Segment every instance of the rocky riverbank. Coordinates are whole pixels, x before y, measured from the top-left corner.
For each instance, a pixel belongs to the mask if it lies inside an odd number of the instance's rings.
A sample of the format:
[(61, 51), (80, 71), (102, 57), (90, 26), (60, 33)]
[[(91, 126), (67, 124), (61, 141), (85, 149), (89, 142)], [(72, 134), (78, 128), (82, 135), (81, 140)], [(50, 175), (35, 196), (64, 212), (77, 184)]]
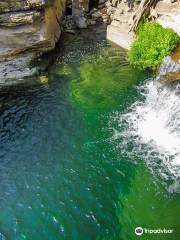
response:
[[(107, 38), (124, 48), (129, 49), (135, 37), (135, 33), (129, 31), (133, 16), (140, 7), (140, 1), (126, 0), (96, 0), (98, 1), (84, 0), (80, 1), (62, 0), (0, 0), (0, 29), (1, 33), (0, 38), (0, 85), (9, 85), (23, 82), (28, 79), (38, 75), (42, 69), (38, 61), (39, 57), (43, 54), (55, 48), (56, 42), (58, 41), (62, 31), (72, 34), (78, 34), (77, 29), (83, 29), (101, 22), (107, 29)], [(150, 13), (149, 20), (155, 20), (165, 27), (170, 27), (180, 35), (180, 4), (175, 0), (171, 1), (167, 0), (158, 1), (154, 9)], [(36, 64), (32, 64), (35, 60)], [(43, 67), (46, 68), (46, 63)], [(46, 62), (48, 65), (48, 58)]]

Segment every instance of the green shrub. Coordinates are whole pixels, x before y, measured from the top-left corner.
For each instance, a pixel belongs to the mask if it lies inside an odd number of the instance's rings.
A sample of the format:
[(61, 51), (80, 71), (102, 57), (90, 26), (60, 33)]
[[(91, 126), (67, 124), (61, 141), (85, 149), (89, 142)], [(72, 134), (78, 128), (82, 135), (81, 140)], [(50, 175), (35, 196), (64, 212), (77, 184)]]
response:
[(176, 33), (172, 30), (167, 28), (163, 28), (160, 24), (156, 23), (155, 22), (151, 23), (146, 22), (139, 27), (136, 40), (134, 42), (129, 52), (128, 51), (128, 56), (130, 63), (142, 69), (151, 68), (155, 69), (157, 66), (161, 64), (163, 58), (167, 55), (176, 47), (179, 42), (180, 44), (180, 38), (177, 33)]

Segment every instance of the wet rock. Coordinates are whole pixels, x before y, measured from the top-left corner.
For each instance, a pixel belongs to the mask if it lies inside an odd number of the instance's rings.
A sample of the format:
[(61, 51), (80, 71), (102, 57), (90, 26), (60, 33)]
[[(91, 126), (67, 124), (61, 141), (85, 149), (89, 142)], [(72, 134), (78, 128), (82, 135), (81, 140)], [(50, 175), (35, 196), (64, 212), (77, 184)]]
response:
[(164, 58), (159, 70), (159, 74), (156, 80), (158, 80), (163, 84), (171, 84), (180, 81), (180, 46), (176, 48), (176, 49), (171, 55)]
[(75, 16), (74, 19), (76, 26), (81, 29), (87, 28), (87, 19), (85, 17), (81, 16)]
[(180, 45), (178, 45), (174, 52), (171, 54), (171, 58), (176, 62), (179, 62), (180, 64)]
[(160, 82), (163, 84), (168, 85), (166, 84), (171, 84), (177, 82), (179, 82), (180, 80), (180, 72), (168, 72), (167, 74), (163, 75), (160, 76)]

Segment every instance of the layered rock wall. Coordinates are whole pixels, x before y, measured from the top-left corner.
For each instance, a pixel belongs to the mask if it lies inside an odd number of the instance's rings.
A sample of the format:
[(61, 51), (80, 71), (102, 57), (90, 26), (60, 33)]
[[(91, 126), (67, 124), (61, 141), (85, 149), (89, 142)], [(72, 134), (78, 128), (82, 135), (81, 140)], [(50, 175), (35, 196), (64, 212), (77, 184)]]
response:
[[(0, 83), (4, 83), (5, 80), (10, 80), (15, 77), (23, 77), (23, 73), (19, 76), (18, 72), (22, 72), (20, 69), (17, 73), (18, 68), (21, 68), (21, 62), (27, 66), (26, 63), (28, 64), (32, 59), (42, 53), (53, 49), (60, 36), (61, 32), (61, 20), (63, 13), (65, 10), (65, 0), (0, 0), (0, 60), (1, 64), (0, 71)], [(1, 67), (9, 65), (14, 65), (13, 71), (15, 75), (10, 74), (8, 70)], [(34, 70), (31, 72), (29, 68), (28, 74), (24, 70), (24, 76), (28, 75), (29, 73), (34, 74)], [(16, 63), (19, 61), (17, 58), (21, 59), (21, 60), (16, 67)], [(13, 58), (16, 57), (16, 60)]]

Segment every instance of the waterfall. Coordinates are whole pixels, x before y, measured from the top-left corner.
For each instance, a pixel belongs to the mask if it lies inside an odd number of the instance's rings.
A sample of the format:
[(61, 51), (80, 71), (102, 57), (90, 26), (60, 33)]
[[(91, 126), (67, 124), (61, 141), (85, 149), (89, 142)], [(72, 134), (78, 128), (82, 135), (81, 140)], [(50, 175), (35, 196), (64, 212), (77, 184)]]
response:
[(163, 75), (169, 72), (175, 72), (180, 71), (180, 62), (176, 61), (173, 60), (171, 56), (168, 56), (164, 58), (159, 70), (159, 76)]
[[(141, 100), (136, 101), (125, 113), (115, 113), (111, 120), (111, 125), (112, 123), (114, 132), (113, 139), (117, 141), (121, 152), (133, 160), (138, 157), (146, 161), (147, 165), (154, 171), (158, 171), (163, 178), (176, 180), (176, 189), (177, 187), (177, 182), (180, 176), (180, 84), (178, 83), (174, 86), (161, 86), (156, 82), (160, 79), (160, 75), (154, 79), (150, 79), (142, 86), (138, 87), (138, 91), (140, 95)], [(164, 61), (160, 69), (160, 74), (164, 74), (170, 71), (176, 71), (180, 67), (176, 64), (168, 56)]]

